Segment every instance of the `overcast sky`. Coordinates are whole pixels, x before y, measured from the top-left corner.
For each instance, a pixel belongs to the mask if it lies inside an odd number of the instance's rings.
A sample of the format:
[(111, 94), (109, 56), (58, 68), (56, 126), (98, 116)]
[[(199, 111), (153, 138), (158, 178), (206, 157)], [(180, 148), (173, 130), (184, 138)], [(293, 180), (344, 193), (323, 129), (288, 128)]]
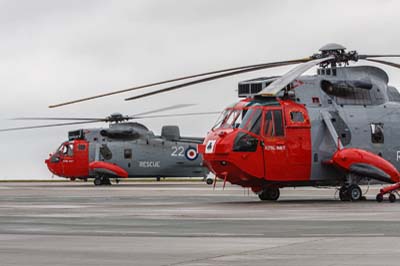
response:
[[(137, 101), (125, 102), (124, 98), (136, 93), (128, 93), (56, 109), (47, 109), (48, 105), (68, 100), (180, 76), (224, 68), (264, 62), (299, 58), (313, 54), (326, 43), (336, 42), (361, 53), (400, 53), (400, 2), (385, 0), (336, 1), (308, 0), (278, 1), (258, 0), (247, 1), (225, 0), (158, 0), (100, 1), (12, 0), (8, 1), (0, 0), (0, 118), (3, 128), (33, 124), (7, 120), (14, 117), (25, 116), (106, 116), (114, 112), (133, 114), (183, 102), (198, 104), (179, 111), (188, 112), (221, 110), (226, 106), (236, 101), (237, 82), (245, 79), (284, 73), (288, 68), (261, 71), (198, 85), (178, 91)], [(67, 138), (67, 132), (78, 127), (66, 127), (3, 133), (0, 136), (0, 177), (6, 179), (39, 179), (52, 178), (43, 161)], [(215, 121), (215, 115), (209, 117), (154, 119), (143, 122), (158, 135), (163, 124), (176, 124), (180, 126), (182, 135), (193, 136), (204, 136)], [(400, 75), (398, 71), (383, 67), (390, 74), (390, 84), (400, 87)]]

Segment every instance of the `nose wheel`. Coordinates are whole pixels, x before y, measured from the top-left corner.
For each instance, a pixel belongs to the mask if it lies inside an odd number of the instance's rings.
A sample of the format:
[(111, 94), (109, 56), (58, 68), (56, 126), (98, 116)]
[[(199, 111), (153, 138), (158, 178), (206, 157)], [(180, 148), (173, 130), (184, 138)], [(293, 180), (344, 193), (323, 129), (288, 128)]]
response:
[(363, 198), (361, 189), (358, 185), (354, 184), (353, 184), (349, 186), (345, 185), (340, 188), (339, 193), (339, 197), (341, 201), (358, 201), (362, 199)]

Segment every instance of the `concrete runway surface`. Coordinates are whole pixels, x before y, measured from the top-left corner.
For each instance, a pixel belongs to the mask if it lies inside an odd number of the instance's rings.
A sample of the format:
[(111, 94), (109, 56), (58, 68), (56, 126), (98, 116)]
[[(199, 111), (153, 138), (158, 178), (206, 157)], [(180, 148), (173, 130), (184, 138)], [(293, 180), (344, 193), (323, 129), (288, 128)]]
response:
[(335, 189), (293, 188), (282, 189), (279, 202), (261, 202), (255, 195), (235, 186), (228, 186), (223, 191), (219, 183), (215, 190), (201, 182), (154, 183), (144, 182), (123, 183), (109, 187), (94, 187), (92, 183), (69, 182), (55, 183), (0, 183), (0, 265), (185, 265), (195, 266), (218, 265), (396, 265), (400, 259), (400, 200), (395, 203), (378, 203), (374, 200), (378, 187), (369, 190), (367, 202), (342, 202), (334, 199)]

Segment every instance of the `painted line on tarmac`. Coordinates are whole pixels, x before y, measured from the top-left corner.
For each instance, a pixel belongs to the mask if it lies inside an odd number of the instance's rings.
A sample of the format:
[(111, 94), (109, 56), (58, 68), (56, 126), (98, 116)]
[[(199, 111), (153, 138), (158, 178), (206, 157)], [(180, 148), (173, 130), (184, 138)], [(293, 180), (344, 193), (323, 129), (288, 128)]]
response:
[(324, 234), (299, 234), (302, 236), (322, 237), (361, 237), (381, 237), (386, 236), (385, 234), (381, 233), (362, 233), (358, 234), (350, 233), (349, 234), (343, 233), (328, 233)]

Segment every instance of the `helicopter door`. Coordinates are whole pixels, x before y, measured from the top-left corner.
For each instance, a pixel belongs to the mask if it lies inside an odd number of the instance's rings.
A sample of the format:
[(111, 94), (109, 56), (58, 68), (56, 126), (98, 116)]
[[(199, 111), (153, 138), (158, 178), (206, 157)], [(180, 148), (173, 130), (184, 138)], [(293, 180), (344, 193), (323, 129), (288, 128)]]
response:
[(264, 175), (266, 180), (273, 181), (280, 181), (286, 178), (287, 161), (286, 138), (285, 140), (282, 110), (280, 109), (273, 109), (265, 111), (264, 116), (264, 125), (262, 133), (264, 150), (263, 148), (264, 168)]
[(72, 142), (65, 142), (61, 148), (61, 160), (62, 166), (61, 164), (62, 169), (61, 169), (64, 177), (84, 177), (88, 176), (88, 142), (84, 141), (76, 141)]
[(286, 128), (286, 141), (287, 163), (285, 167), (287, 175), (288, 181), (292, 180), (295, 181), (305, 181), (309, 180), (311, 171), (311, 129), (310, 120), (306, 108), (302, 105), (291, 103), (284, 106)]

